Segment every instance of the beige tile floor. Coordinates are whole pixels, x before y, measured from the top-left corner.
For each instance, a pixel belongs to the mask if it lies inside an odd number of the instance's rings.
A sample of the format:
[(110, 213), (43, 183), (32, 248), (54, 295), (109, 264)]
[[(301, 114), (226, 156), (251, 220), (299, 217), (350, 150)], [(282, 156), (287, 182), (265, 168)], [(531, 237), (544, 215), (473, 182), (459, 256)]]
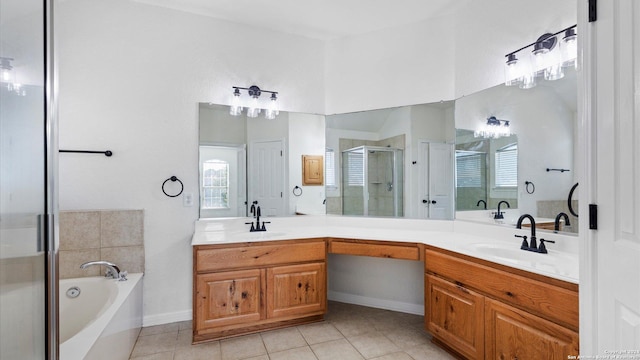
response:
[(143, 328), (138, 338), (130, 359), (141, 360), (198, 360), (202, 359), (219, 360), (339, 360), (362, 359), (391, 360), (429, 360), (452, 359), (450, 355), (431, 343), (431, 337), (423, 328), (423, 317), (414, 315), (336, 302), (329, 302), (329, 310), (323, 322), (264, 332), (196, 345), (191, 345), (191, 322), (182, 322)]

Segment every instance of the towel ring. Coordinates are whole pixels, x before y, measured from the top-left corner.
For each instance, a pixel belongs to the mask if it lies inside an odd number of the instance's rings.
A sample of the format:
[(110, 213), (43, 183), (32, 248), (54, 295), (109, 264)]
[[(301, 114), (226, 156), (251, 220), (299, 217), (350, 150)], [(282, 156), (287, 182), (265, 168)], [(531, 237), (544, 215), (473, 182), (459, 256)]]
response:
[(525, 189), (528, 194), (533, 194), (535, 191), (535, 187), (534, 183), (529, 181), (525, 181), (525, 185), (526, 185)]
[(302, 188), (296, 185), (293, 189), (293, 195), (297, 197), (302, 195)]
[[(181, 180), (179, 179), (175, 176), (171, 176), (171, 177), (165, 180), (162, 185), (162, 190), (165, 195), (169, 197), (176, 197), (182, 194), (183, 190), (184, 190), (184, 186)], [(180, 183), (181, 187), (181, 189), (177, 194), (173, 195), (168, 194), (165, 190), (165, 186), (168, 181), (172, 181), (173, 182), (177, 181)]]

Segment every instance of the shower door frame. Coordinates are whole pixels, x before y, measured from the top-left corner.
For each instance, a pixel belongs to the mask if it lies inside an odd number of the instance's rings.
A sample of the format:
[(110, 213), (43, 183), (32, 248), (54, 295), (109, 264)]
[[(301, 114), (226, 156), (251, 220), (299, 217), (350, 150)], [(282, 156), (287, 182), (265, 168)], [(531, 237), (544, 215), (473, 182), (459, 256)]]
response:
[[(399, 202), (398, 185), (397, 186), (398, 179), (399, 161), (403, 167), (404, 165), (403, 161), (404, 157), (403, 149), (389, 147), (379, 146), (362, 145), (342, 151), (342, 154), (354, 151), (358, 149), (363, 149), (363, 212), (362, 216), (369, 216), (369, 176), (368, 172), (369, 166), (369, 150), (373, 151), (390, 152), (392, 156), (393, 166), (392, 164), (393, 190), (393, 217), (399, 217)], [(341, 171), (342, 200), (343, 202), (342, 207), (344, 216), (344, 203), (345, 199), (344, 194), (345, 189), (344, 182), (344, 171)], [(402, 153), (403, 158), (399, 160), (397, 156)], [(402, 184), (403, 190), (404, 192), (404, 184)], [(402, 181), (404, 181), (404, 173), (403, 177)]]

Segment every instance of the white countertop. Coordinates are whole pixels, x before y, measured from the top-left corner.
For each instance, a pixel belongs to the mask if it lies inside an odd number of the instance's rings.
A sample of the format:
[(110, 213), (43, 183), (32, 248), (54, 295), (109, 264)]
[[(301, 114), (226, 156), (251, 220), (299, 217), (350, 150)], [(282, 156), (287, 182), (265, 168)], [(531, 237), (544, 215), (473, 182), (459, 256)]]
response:
[(388, 218), (342, 217), (326, 215), (304, 216), (269, 218), (263, 219), (270, 222), (267, 226), (267, 232), (249, 232), (249, 225), (244, 224), (254, 219), (244, 218), (202, 219), (197, 221), (191, 245), (205, 245), (268, 241), (321, 237), (331, 237), (421, 243), (500, 264), (577, 284), (579, 279), (578, 262), (578, 237), (548, 233), (538, 233), (536, 237), (556, 241), (556, 244), (547, 244), (548, 254), (542, 254), (520, 250), (522, 239), (514, 238), (514, 234), (530, 236), (530, 229), (517, 229), (460, 221), (446, 221)]

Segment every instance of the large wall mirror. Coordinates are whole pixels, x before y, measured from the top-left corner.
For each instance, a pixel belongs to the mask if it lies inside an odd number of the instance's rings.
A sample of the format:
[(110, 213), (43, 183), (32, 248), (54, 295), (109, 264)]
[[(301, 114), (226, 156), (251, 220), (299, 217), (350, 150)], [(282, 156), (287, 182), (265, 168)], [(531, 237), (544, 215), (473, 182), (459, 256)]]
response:
[(415, 218), (454, 219), (453, 171), (454, 131), (454, 101), (436, 103), (416, 105), (326, 116), (326, 133), (327, 157), (335, 158), (335, 170), (327, 181), (327, 213), (339, 215), (402, 217)]
[(199, 205), (201, 218), (247, 216), (250, 205), (256, 202), (261, 208), (262, 216), (281, 216), (297, 214), (325, 214), (325, 190), (323, 182), (307, 186), (303, 182), (303, 156), (323, 157), (325, 150), (324, 128), (326, 118), (322, 115), (297, 113), (281, 111), (275, 119), (268, 120), (263, 117), (250, 118), (244, 113), (239, 116), (230, 115), (229, 106), (204, 103), (199, 103)]
[[(568, 69), (563, 79), (541, 82), (535, 87), (527, 90), (500, 85), (456, 100), (455, 114), (456, 136), (456, 218), (491, 223), (513, 225), (521, 214), (531, 214), (540, 228), (553, 229), (556, 216), (561, 213), (568, 214), (569, 224), (562, 218), (559, 229), (565, 232), (578, 232), (578, 218), (572, 215), (568, 207), (568, 196), (577, 180), (576, 161), (577, 82), (575, 69)], [(512, 136), (492, 138), (473, 135), (486, 124), (490, 116), (509, 121)], [(501, 211), (505, 211), (503, 219), (494, 219), (494, 213), (502, 200)], [(577, 210), (577, 204), (575, 199), (572, 207)]]
[[(320, 214), (468, 220), (512, 226), (521, 214), (532, 214), (540, 224), (550, 224), (561, 211), (569, 215), (570, 225), (562, 223), (562, 232), (578, 232), (578, 218), (570, 214), (567, 204), (568, 194), (577, 180), (575, 131), (577, 91), (575, 71), (567, 71), (563, 79), (541, 83), (535, 88), (526, 90), (500, 85), (451, 101), (324, 116), (320, 115), (282, 112), (275, 120), (230, 116), (228, 106), (200, 103), (200, 153), (201, 217), (247, 216), (248, 203), (259, 201), (265, 215)], [(320, 187), (302, 185), (302, 155), (323, 156), (325, 181)], [(492, 139), (473, 135), (492, 116), (509, 121), (513, 136)], [(504, 219), (496, 222), (492, 215), (501, 200), (504, 213)]]

